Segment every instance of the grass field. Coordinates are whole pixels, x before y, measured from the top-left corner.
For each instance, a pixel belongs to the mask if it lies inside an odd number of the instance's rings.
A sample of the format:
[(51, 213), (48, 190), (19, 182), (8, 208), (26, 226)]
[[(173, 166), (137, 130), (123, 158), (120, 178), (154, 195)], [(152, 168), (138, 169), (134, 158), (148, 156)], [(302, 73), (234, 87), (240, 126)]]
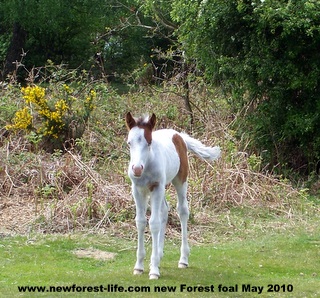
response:
[[(183, 297), (230, 297), (318, 297), (320, 293), (320, 235), (316, 219), (298, 224), (288, 223), (279, 223), (274, 220), (260, 221), (253, 225), (219, 237), (219, 241), (210, 243), (209, 234), (205, 243), (201, 244), (193, 242), (191, 246), (190, 267), (185, 270), (177, 269), (177, 263), (179, 256), (179, 240), (168, 236), (165, 249), (165, 255), (161, 264), (161, 278), (156, 281), (149, 281), (147, 272), (140, 276), (132, 276), (132, 269), (135, 259), (135, 235), (130, 235), (130, 231), (120, 237), (116, 233), (84, 233), (47, 235), (33, 234), (28, 237), (16, 236), (7, 236), (0, 239), (0, 262), (1, 266), (0, 281), (0, 297), (66, 297), (66, 293), (62, 292), (64, 287), (76, 297), (149, 297), (158, 296), (173, 297), (177, 295)], [(93, 254), (83, 258), (74, 253), (79, 251), (84, 252), (106, 252), (113, 253), (110, 258), (95, 259)], [(36, 292), (18, 292), (20, 286), (47, 287), (43, 289), (30, 289)], [(151, 244), (148, 236), (147, 252), (149, 257)], [(213, 239), (219, 236), (215, 231), (211, 236)], [(236, 222), (237, 218), (231, 215), (231, 220)], [(104, 292), (94, 292), (100, 290), (102, 284)], [(264, 229), (258, 227), (265, 223)]]

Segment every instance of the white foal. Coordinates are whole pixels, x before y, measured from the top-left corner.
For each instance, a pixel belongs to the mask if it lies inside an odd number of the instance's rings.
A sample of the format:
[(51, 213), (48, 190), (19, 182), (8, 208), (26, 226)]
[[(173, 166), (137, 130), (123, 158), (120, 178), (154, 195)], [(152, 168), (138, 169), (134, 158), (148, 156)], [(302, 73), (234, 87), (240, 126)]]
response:
[(192, 138), (186, 134), (180, 133), (172, 129), (163, 129), (152, 132), (157, 118), (154, 114), (149, 118), (144, 119), (142, 118), (136, 119), (132, 117), (131, 113), (127, 113), (126, 118), (126, 122), (129, 132), (127, 142), (130, 148), (130, 161), (128, 169), (128, 174), (132, 182), (132, 193), (135, 201), (136, 209), (136, 223), (138, 234), (137, 258), (134, 270), (134, 274), (141, 274), (144, 270), (144, 260), (145, 256), (144, 239), (144, 233), (147, 222), (146, 217), (146, 213), (147, 205), (150, 199), (151, 211), (151, 217), (149, 223), (152, 239), (152, 250), (149, 275), (150, 279), (158, 279), (160, 275), (159, 267), (161, 259), (163, 255), (165, 231), (168, 215), (168, 207), (165, 197), (165, 186), (171, 182), (177, 191), (178, 199), (177, 209), (181, 224), (181, 233), (182, 239), (180, 259), (178, 265), (179, 269), (188, 267), (189, 247), (187, 237), (187, 223), (189, 216), (189, 212), (187, 198), (187, 186), (188, 164), (187, 150), (192, 151), (203, 159), (212, 160), (219, 158), (220, 154), (220, 147), (207, 147), (199, 141)]

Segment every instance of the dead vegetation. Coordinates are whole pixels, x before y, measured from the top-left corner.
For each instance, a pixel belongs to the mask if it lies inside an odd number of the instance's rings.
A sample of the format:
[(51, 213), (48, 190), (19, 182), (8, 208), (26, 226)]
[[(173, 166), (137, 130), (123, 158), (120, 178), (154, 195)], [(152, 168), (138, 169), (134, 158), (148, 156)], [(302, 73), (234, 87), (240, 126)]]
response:
[(117, 221), (118, 216), (124, 209), (131, 208), (132, 202), (127, 186), (108, 183), (94, 168), (94, 160), (90, 163), (83, 162), (80, 155), (72, 151), (68, 151), (63, 154), (52, 155), (47, 153), (41, 153), (35, 154), (28, 151), (20, 138), (20, 145), (15, 138), (12, 140), (8, 140), (6, 146), (1, 147), (0, 156), (2, 163), (0, 171), (0, 226), (3, 231), (25, 232), (31, 229), (35, 229), (44, 232), (64, 232), (76, 229), (91, 228), (99, 228)]
[[(53, 232), (67, 232), (75, 230), (105, 228), (128, 221), (134, 222), (134, 204), (131, 198), (129, 182), (123, 183), (123, 179), (118, 179), (119, 184), (114, 184), (115, 177), (112, 183), (108, 181), (108, 173), (104, 176), (95, 170), (95, 159), (84, 162), (79, 154), (74, 150), (68, 151), (63, 154), (33, 153), (29, 151), (22, 139), (10, 138), (0, 150), (1, 167), (0, 172), (0, 220), (1, 232), (11, 232), (24, 233), (31, 230), (35, 230), (46, 233)], [(241, 155), (236, 161), (228, 162), (225, 155), (215, 164), (206, 163), (190, 156), (189, 198), (192, 217), (195, 223), (200, 225), (209, 224), (212, 219), (212, 210), (225, 210), (230, 207), (243, 205), (262, 207), (285, 213), (290, 217), (293, 211), (290, 201), (294, 203), (301, 194), (290, 185), (271, 176), (251, 170), (248, 164), (247, 157)], [(176, 213), (172, 211), (168, 224), (175, 229), (179, 229), (179, 223)], [(170, 196), (169, 201), (173, 211), (175, 207), (175, 193), (170, 186), (168, 192)]]
[[(103, 107), (96, 112), (96, 127), (91, 126), (90, 130), (82, 140), (82, 146), (69, 149), (64, 152), (58, 151), (51, 154), (38, 150), (22, 135), (4, 135), (0, 141), (0, 233), (26, 233), (32, 231), (38, 231), (43, 233), (109, 229), (116, 231), (118, 226), (125, 227), (131, 234), (134, 221), (134, 204), (130, 192), (130, 183), (126, 176), (126, 168), (128, 156), (123, 142), (126, 136), (123, 120), (115, 115), (114, 107)], [(231, 208), (242, 206), (272, 212), (290, 219), (294, 216), (298, 202), (305, 200), (305, 193), (293, 188), (291, 184), (261, 170), (259, 157), (239, 151), (237, 141), (230, 137), (228, 125), (230, 121), (227, 111), (224, 115), (217, 111), (225, 109), (207, 100), (198, 100), (206, 106), (196, 106), (197, 96), (203, 96), (199, 92), (193, 96), (194, 116), (197, 126), (190, 133), (208, 145), (220, 145), (223, 153), (221, 159), (212, 165), (190, 155), (189, 200), (191, 213), (190, 222), (191, 238), (199, 241), (201, 228), (216, 224), (219, 213), (227, 214)], [(185, 126), (186, 120), (178, 118), (183, 112), (181, 102), (168, 93), (160, 93), (161, 100), (166, 102), (166, 112), (159, 113), (158, 127), (173, 127), (178, 130)], [(171, 207), (168, 234), (176, 235), (179, 230), (179, 223), (175, 210), (176, 199), (174, 189), (169, 186), (167, 198)], [(155, 98), (148, 106), (148, 110), (156, 110), (160, 99)], [(138, 101), (136, 93), (131, 99), (130, 105), (136, 106)], [(110, 126), (110, 136), (105, 129)]]
[(72, 252), (79, 258), (91, 258), (102, 261), (105, 261), (114, 259), (116, 255), (116, 253), (108, 252), (97, 249), (91, 248), (87, 248), (89, 249), (79, 249)]

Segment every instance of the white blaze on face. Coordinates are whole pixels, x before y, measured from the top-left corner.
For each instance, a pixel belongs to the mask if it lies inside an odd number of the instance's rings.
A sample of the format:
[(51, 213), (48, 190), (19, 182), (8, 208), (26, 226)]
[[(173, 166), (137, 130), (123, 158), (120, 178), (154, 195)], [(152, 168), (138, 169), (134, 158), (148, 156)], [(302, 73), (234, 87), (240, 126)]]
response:
[(145, 129), (137, 127), (133, 127), (130, 131), (129, 133), (127, 142), (130, 148), (130, 160), (128, 172), (130, 177), (132, 175), (136, 177), (140, 177), (142, 174), (148, 157), (149, 149), (149, 145), (146, 139), (145, 138)]

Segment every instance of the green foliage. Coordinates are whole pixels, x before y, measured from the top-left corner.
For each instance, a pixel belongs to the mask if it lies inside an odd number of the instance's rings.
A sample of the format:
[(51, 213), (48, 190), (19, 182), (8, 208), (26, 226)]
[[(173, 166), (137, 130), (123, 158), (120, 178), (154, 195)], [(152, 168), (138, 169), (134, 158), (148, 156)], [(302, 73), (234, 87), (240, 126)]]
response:
[(88, 62), (89, 57), (94, 55), (95, 51), (93, 41), (97, 32), (102, 31), (105, 25), (104, 11), (109, 7), (101, 1), (91, 1), (83, 0), (69, 1), (61, 0), (53, 2), (51, 1), (14, 1), (1, 1), (1, 11), (4, 12), (3, 26), (11, 29), (12, 25), (17, 21), (28, 34), (27, 43), (24, 49), (28, 54), (25, 62), (28, 67), (43, 65), (47, 59), (51, 59), (57, 63), (66, 62), (72, 67), (77, 67), (81, 64)]
[(101, 53), (104, 63), (105, 72), (110, 76), (114, 76), (118, 79), (121, 76), (130, 74), (135, 68), (142, 67), (146, 62), (150, 60), (151, 49), (153, 45), (152, 41), (144, 36), (146, 34), (146, 30), (134, 27), (127, 27), (121, 30), (109, 32), (109, 36), (105, 37), (104, 43), (104, 47)]
[[(320, 58), (319, 54), (320, 40), (320, 1), (251, 1), (239, 0), (227, 1), (215, 0), (203, 2), (176, 0), (172, 15), (180, 24), (178, 35), (189, 56), (197, 59), (200, 65), (205, 68), (207, 79), (222, 84), (226, 91), (232, 94), (232, 104), (236, 112), (241, 110), (246, 112), (245, 119), (238, 122), (238, 131), (240, 135), (246, 134), (252, 140), (251, 149), (267, 152), (267, 161), (274, 165), (280, 162), (295, 169), (312, 170), (312, 163), (320, 159), (320, 136), (318, 128), (320, 113), (319, 79), (320, 75)], [(309, 163), (309, 169), (303, 168)]]
[[(90, 70), (96, 75), (112, 75), (116, 73), (129, 72), (139, 64), (142, 57), (148, 58), (151, 48), (156, 41), (145, 37), (147, 31), (143, 26), (139, 26), (135, 20), (135, 14), (136, 4), (134, 0), (113, 1), (87, 0), (79, 0), (71, 1), (61, 0), (53, 2), (47, 0), (38, 2), (34, 0), (28, 1), (0, 0), (0, 61), (4, 61), (7, 53), (11, 31), (14, 24), (18, 23), (27, 34), (26, 44), (23, 48), (25, 55), (23, 63), (28, 70), (35, 66), (43, 66), (48, 58), (58, 64), (65, 63), (71, 68), (80, 68)], [(143, 19), (142, 22), (146, 24), (151, 22)]]
[(137, 4), (141, 6), (141, 10), (146, 14), (144, 15), (151, 17), (154, 23), (156, 23), (159, 31), (163, 29), (163, 33), (165, 29), (169, 30), (173, 30), (177, 28), (177, 25), (171, 16), (172, 6), (174, 5), (175, 1), (171, 0), (171, 1), (162, 0), (158, 1), (148, 0), (136, 0)]
[(0, 61), (4, 61), (6, 56), (7, 51), (9, 46), (10, 38), (9, 39), (9, 34), (2, 34), (4, 35), (0, 35)]
[[(9, 84), (11, 85), (5, 86), (5, 83), (3, 87), (4, 88), (0, 88), (0, 126), (3, 127), (13, 118), (17, 110), (17, 108), (21, 108), (24, 104), (22, 100), (19, 100), (21, 96), (21, 92), (20, 88), (14, 85)], [(12, 99), (14, 98), (15, 100)]]

